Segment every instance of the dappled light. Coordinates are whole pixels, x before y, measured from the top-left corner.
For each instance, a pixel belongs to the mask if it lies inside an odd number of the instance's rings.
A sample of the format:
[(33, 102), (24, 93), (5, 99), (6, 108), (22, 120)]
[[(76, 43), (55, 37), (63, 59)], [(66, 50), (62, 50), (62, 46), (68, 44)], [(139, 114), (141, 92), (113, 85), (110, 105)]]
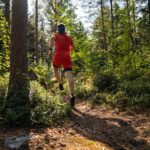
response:
[(125, 0), (121, 1), (117, 0), (46, 0), (0, 0), (0, 150), (87, 150), (150, 150), (150, 46), (150, 0)]

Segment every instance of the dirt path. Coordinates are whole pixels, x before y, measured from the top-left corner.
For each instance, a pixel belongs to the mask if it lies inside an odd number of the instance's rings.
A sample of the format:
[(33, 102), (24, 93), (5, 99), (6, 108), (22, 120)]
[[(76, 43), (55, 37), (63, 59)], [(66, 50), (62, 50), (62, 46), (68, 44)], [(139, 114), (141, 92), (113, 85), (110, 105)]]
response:
[(116, 109), (112, 110), (101, 108), (91, 107), (88, 103), (82, 102), (77, 105), (75, 110), (72, 110), (72, 120), (56, 127), (47, 128), (21, 129), (13, 130), (15, 129), (10, 129), (0, 128), (0, 149), (5, 150), (3, 143), (5, 137), (13, 136), (26, 135), (32, 135), (32, 140), (27, 142), (22, 145), (21, 150), (29, 150), (27, 149), (34, 150), (150, 150), (150, 113), (139, 114), (132, 112), (120, 112)]

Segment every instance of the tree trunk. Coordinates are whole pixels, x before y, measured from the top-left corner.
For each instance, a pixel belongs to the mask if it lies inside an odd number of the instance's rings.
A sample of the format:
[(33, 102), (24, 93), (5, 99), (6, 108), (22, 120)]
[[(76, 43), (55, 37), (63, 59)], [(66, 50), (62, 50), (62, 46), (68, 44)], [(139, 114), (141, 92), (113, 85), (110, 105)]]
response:
[(133, 34), (131, 23), (131, 19), (129, 5), (130, 5), (129, 0), (126, 0), (126, 4), (127, 14), (129, 29), (128, 33), (130, 40), (131, 50), (134, 51), (134, 47)]
[[(128, 0), (126, 0), (126, 7), (127, 11), (128, 23), (129, 27), (128, 31), (128, 35), (130, 39), (130, 44), (129, 48), (133, 54), (135, 52), (135, 48), (133, 36), (133, 31), (131, 21), (130, 8), (129, 9), (130, 4), (130, 1)], [(131, 59), (130, 57), (132, 71), (135, 71), (136, 69), (136, 67), (134, 59), (133, 60), (131, 55)]]
[(10, 123), (16, 124), (22, 122), (20, 123), (28, 124), (30, 119), (29, 94), (29, 84), (27, 76), (28, 67), (27, 56), (27, 0), (12, 0), (12, 21), (11, 38), (11, 42), (10, 63), (10, 76), (8, 93), (5, 110), (5, 120)]
[(149, 19), (149, 26), (150, 24), (150, 0), (148, 0), (148, 7)]
[(111, 23), (112, 33), (112, 37), (114, 37), (114, 23), (113, 10), (113, 0), (110, 0), (111, 12)]
[(103, 40), (104, 40), (103, 43), (103, 48), (107, 50), (107, 44), (106, 37), (105, 28), (104, 15), (104, 10), (103, 12), (104, 7), (103, 0), (100, 1), (101, 9), (101, 14), (102, 26)]
[(5, 14), (6, 20), (8, 23), (10, 27), (10, 0), (5, 0)]
[(132, 4), (133, 10), (132, 8), (133, 20), (134, 31), (136, 34), (136, 18), (135, 5), (135, 0), (132, 0)]
[(35, 49), (36, 63), (40, 62), (39, 61), (39, 57), (38, 53), (39, 55), (38, 50), (38, 0), (36, 0), (35, 3)]

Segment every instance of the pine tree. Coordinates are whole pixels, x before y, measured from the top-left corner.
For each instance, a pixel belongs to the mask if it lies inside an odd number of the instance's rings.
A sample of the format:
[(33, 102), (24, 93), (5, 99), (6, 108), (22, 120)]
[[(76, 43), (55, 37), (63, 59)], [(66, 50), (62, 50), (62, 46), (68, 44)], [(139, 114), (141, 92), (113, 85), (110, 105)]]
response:
[(39, 61), (39, 57), (38, 46), (38, 0), (36, 0), (35, 3), (35, 49), (36, 63), (40, 62)]
[(5, 110), (5, 121), (8, 123), (18, 124), (21, 123), (28, 124), (30, 120), (29, 93), (29, 84), (27, 76), (28, 69), (27, 54), (27, 0), (12, 0), (12, 20), (11, 39), (11, 43), (10, 64), (10, 76), (8, 93)]

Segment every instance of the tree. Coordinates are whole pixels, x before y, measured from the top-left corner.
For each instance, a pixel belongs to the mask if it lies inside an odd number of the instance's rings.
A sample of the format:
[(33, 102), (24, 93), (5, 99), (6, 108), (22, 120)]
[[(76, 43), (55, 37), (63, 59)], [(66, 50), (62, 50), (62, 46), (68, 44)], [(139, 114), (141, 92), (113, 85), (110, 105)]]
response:
[(38, 51), (38, 0), (36, 0), (35, 3), (35, 54), (36, 58), (36, 62), (37, 64), (39, 60)]
[(5, 0), (5, 14), (6, 20), (10, 26), (10, 0)]
[(28, 71), (27, 52), (27, 0), (12, 0), (12, 21), (11, 38), (11, 42), (10, 63), (10, 78), (9, 83), (8, 94), (5, 108), (5, 112), (4, 117), (6, 122), (15, 124), (22, 123), (26, 123), (28, 124), (30, 120), (30, 116), (29, 97), (29, 84), (27, 76)]
[(76, 15), (75, 15), (74, 11), (71, 6), (70, 0), (47, 0), (46, 13), (45, 13), (51, 29), (50, 33), (51, 32), (56, 32), (57, 28), (57, 26), (59, 23), (63, 23), (67, 26), (73, 26), (71, 25), (75, 24)]
[(102, 32), (104, 41), (103, 42), (103, 48), (107, 50), (107, 46), (106, 33), (105, 27), (104, 14), (104, 1), (102, 0), (100, 0), (101, 13), (102, 27)]
[(132, 45), (128, 48), (131, 48), (132, 51), (134, 51), (134, 46), (133, 33), (131, 21), (130, 8), (130, 1), (129, 0), (125, 0), (126, 4), (127, 15), (128, 25), (129, 26), (128, 35), (130, 39), (130, 43), (132, 43), (129, 45)]
[(150, 24), (150, 0), (148, 0), (148, 7), (149, 19), (149, 26)]
[(114, 36), (114, 23), (113, 10), (113, 0), (110, 0), (111, 13), (111, 23), (112, 33), (113, 38)]

